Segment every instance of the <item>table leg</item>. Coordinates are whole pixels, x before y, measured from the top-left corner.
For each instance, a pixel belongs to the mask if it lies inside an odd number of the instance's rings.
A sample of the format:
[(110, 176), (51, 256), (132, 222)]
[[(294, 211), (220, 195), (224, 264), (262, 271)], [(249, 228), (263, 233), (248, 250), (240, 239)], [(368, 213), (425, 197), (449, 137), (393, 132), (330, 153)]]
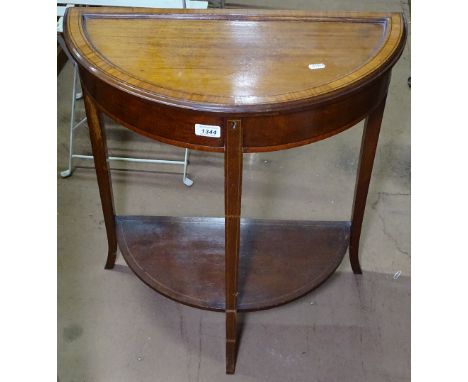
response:
[(94, 160), (101, 201), (107, 235), (108, 245), (108, 257), (105, 265), (105, 269), (112, 269), (115, 265), (117, 246), (117, 241), (112, 187), (110, 170), (108, 160), (108, 154), (105, 128), (99, 112), (96, 106), (90, 97), (85, 92), (84, 100)]
[(352, 269), (355, 274), (362, 274), (358, 253), (359, 251), (359, 244), (362, 225), (366, 202), (374, 160), (384, 111), (386, 98), (384, 98), (378, 106), (367, 116), (363, 132), (356, 184), (352, 215), (350, 235), (350, 244), (349, 248), (350, 260)]
[(237, 351), (237, 325), (238, 265), (240, 233), (240, 218), (242, 183), (243, 153), (242, 152), (242, 128), (240, 120), (228, 120), (225, 126), (225, 227), (225, 275), (226, 313), (226, 373), (233, 374), (235, 370)]

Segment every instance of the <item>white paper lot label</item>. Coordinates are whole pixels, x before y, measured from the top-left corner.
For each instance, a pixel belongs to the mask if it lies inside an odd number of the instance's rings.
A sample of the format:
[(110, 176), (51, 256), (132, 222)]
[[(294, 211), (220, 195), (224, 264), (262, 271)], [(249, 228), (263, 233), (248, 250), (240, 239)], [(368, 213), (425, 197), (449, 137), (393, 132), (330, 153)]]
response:
[(313, 63), (315, 64), (310, 64), (308, 65), (309, 69), (313, 70), (322, 69), (323, 69), (327, 66), (323, 63)]
[(212, 125), (195, 124), (195, 135), (216, 138), (220, 138), (221, 134), (221, 130), (220, 126)]

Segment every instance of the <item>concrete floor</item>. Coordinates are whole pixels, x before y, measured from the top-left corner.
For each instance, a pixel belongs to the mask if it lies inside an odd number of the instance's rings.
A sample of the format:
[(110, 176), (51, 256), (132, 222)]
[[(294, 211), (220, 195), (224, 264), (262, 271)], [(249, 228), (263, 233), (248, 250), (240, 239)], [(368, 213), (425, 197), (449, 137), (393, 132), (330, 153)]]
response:
[[(149, 289), (129, 271), (120, 256), (115, 271), (103, 270), (107, 250), (103, 220), (94, 170), (89, 162), (82, 160), (71, 178), (58, 180), (58, 374), (61, 382), (144, 381), (410, 381), (410, 90), (406, 83), (410, 70), (410, 43), (394, 69), (368, 201), (361, 242), (361, 262), (364, 272), (363, 276), (352, 275), (347, 256), (335, 275), (322, 287), (299, 300), (275, 309), (243, 315), (244, 326), (235, 376), (224, 375), (224, 315), (190, 308), (171, 301)], [(363, 123), (335, 137), (308, 146), (279, 152), (245, 155), (242, 211), (245, 217), (299, 219), (349, 219), (358, 153)], [(192, 188), (184, 187), (177, 166), (131, 165), (118, 167), (145, 169), (139, 172), (113, 171), (113, 180), (117, 214), (148, 214), (186, 216), (223, 216), (223, 157), (219, 154), (192, 152), (189, 173), (195, 183)], [(158, 158), (181, 159), (184, 150), (151, 142), (109, 122), (108, 127), (109, 148), (114, 155), (129, 154)], [(288, 8), (387, 11), (403, 11), (408, 15), (407, 3), (395, 0), (350, 2), (342, 0), (316, 1), (295, 0), (287, 3)], [(68, 63), (58, 78), (58, 171), (66, 167), (69, 109), (71, 86), (71, 67)], [(91, 152), (86, 128), (82, 128), (77, 137), (77, 149), (85, 153)], [(238, 3), (285, 7), (282, 1), (238, 1)], [(84, 114), (81, 100), (78, 104), (79, 116)], [(402, 274), (396, 281), (392, 275), (401, 270)]]

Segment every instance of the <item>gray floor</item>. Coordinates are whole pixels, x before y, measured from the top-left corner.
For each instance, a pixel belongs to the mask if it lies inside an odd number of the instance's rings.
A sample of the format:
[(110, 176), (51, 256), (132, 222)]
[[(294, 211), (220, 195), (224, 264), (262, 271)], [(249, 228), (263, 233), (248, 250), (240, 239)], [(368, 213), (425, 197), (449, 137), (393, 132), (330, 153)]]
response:
[[(296, 302), (271, 310), (243, 315), (244, 326), (235, 377), (224, 375), (224, 315), (190, 308), (168, 300), (146, 287), (125, 266), (120, 256), (115, 270), (105, 272), (106, 240), (95, 174), (89, 162), (81, 161), (72, 177), (58, 180), (58, 374), (61, 382), (144, 381), (410, 381), (410, 90), (406, 83), (410, 70), (410, 43), (394, 69), (369, 196), (362, 237), (361, 260), (364, 276), (352, 275), (347, 256), (336, 274), (322, 287)], [(244, 216), (264, 218), (299, 219), (349, 219), (362, 123), (344, 133), (312, 145), (280, 152), (246, 155), (242, 207)], [(177, 166), (118, 166), (145, 169), (139, 172), (113, 171), (116, 211), (120, 214), (150, 214), (184, 216), (223, 216), (223, 157), (218, 154), (192, 152), (189, 173), (195, 183), (192, 188), (184, 187)], [(182, 158), (184, 150), (151, 142), (108, 123), (109, 146), (112, 153), (174, 159)], [(66, 166), (69, 108), (71, 85), (71, 67), (68, 63), (58, 78), (58, 172)], [(296, 1), (287, 2), (287, 8), (392, 11), (403, 11), (408, 15), (407, 3), (395, 0), (381, 1)], [(77, 149), (90, 153), (87, 131), (84, 127), (78, 134)], [(272, 7), (285, 7), (282, 1), (241, 1), (236, 4), (266, 4)], [(392, 275), (401, 270), (402, 274), (396, 281)], [(78, 106), (79, 114), (84, 115), (81, 101)]]

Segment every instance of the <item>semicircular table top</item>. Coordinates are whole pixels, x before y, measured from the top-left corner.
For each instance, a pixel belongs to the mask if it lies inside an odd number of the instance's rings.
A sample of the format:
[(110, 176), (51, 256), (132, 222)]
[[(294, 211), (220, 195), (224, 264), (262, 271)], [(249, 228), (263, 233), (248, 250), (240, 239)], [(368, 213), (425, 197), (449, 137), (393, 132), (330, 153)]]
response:
[(296, 11), (234, 10), (173, 10), (130, 8), (104, 8), (69, 8), (65, 20), (65, 38), (70, 50), (81, 65), (103, 80), (127, 92), (168, 105), (212, 111), (239, 112), (255, 106), (257, 111), (282, 109), (295, 105), (312, 103), (337, 96), (371, 81), (394, 64), (401, 54), (406, 36), (405, 21), (401, 13), (335, 13)]

